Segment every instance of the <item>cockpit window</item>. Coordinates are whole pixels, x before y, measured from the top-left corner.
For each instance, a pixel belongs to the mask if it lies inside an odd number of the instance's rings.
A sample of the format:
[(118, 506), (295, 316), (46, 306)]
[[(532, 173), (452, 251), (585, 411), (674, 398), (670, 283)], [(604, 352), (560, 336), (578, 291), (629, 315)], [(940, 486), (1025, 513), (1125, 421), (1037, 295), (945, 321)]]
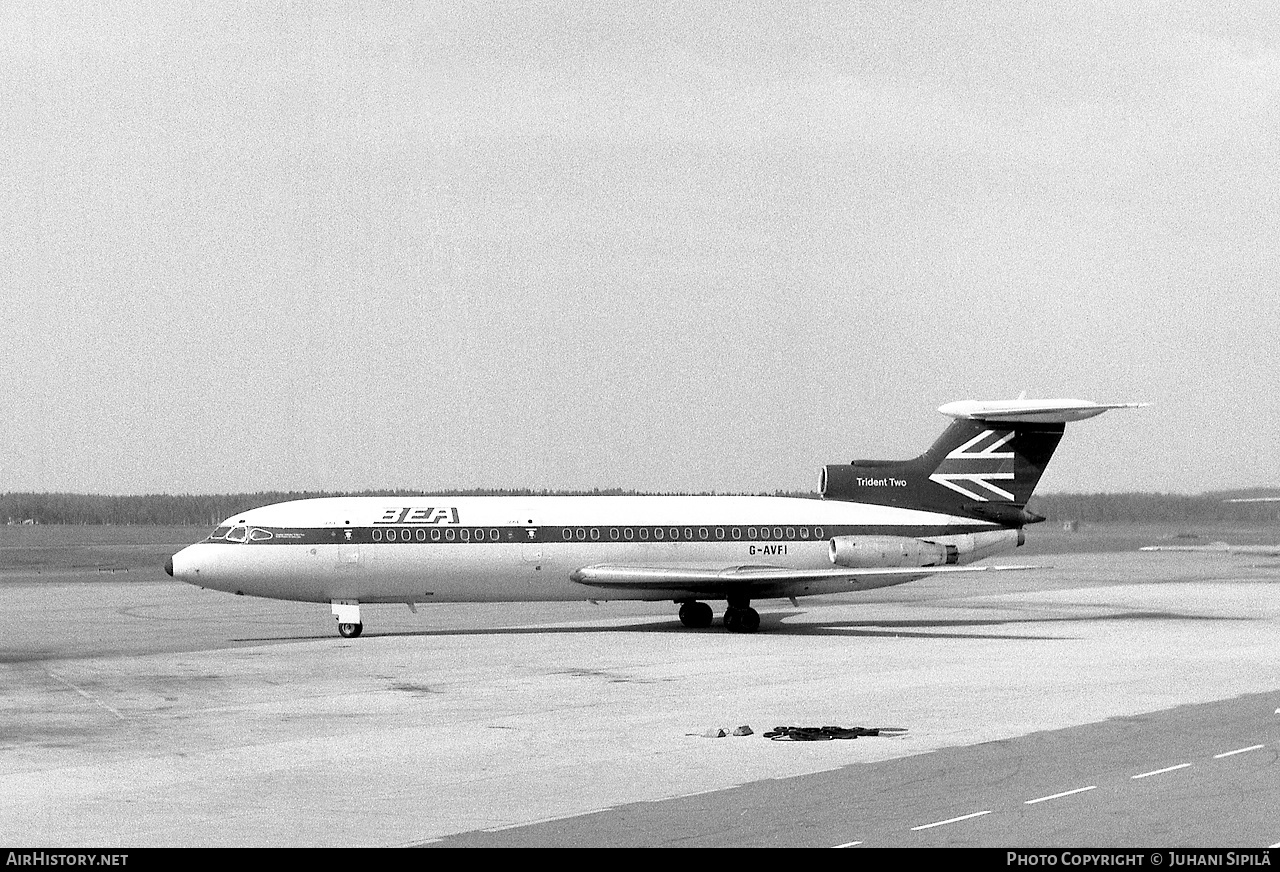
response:
[(238, 526), (229, 531), (225, 537), (228, 541), (235, 542), (243, 542), (246, 540), (248, 531), (246, 527)]
[(253, 528), (250, 532), (250, 541), (263, 541), (273, 538), (273, 535), (270, 531), (259, 528)]
[(208, 540), (212, 541), (224, 539), (231, 530), (230, 527), (223, 526), (217, 528), (208, 536)]

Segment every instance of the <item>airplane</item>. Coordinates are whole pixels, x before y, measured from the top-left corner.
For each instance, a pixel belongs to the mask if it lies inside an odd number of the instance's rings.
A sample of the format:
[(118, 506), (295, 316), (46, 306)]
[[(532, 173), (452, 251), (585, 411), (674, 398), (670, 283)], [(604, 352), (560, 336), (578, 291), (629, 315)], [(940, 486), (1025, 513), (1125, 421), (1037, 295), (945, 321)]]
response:
[(470, 602), (634, 600), (674, 602), (683, 626), (702, 629), (714, 623), (711, 601), (726, 603), (722, 625), (731, 632), (752, 633), (761, 621), (751, 602), (870, 590), (937, 575), (1016, 568), (970, 564), (1024, 544), (1023, 526), (1043, 520), (1025, 507), (1068, 423), (1143, 404), (1021, 399), (1004, 401), (959, 401), (938, 408), (953, 421), (925, 453), (906, 461), (858, 460), (821, 469), (821, 498), (752, 496), (514, 496), (331, 497), (290, 501), (236, 513), (205, 538), (167, 559), (164, 570), (177, 580), (234, 594), (330, 604), (341, 637), (354, 639), (362, 633), (361, 605), (392, 603)]
[(1280, 557), (1280, 545), (1264, 545), (1260, 546), (1240, 545), (1233, 545), (1220, 541), (1199, 545), (1167, 545), (1145, 546), (1138, 550), (1145, 552), (1189, 552)]

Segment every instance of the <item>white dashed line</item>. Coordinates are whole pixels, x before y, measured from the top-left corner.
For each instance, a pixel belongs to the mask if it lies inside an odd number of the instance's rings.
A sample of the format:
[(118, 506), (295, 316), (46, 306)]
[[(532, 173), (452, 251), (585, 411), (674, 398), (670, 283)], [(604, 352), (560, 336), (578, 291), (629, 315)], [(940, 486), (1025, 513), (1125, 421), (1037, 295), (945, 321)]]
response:
[(1075, 789), (1027, 801), (1023, 804), (1034, 804), (1051, 800), (1076, 794), (1089, 791), (1096, 789), (1096, 785)]
[(836, 848), (846, 848), (856, 846), (863, 844), (861, 841), (854, 841), (852, 842), (845, 843), (838, 845), (832, 847)]
[(496, 833), (514, 829), (570, 819), (581, 816), (596, 814), (613, 810), (613, 807), (602, 807), (595, 809), (563, 815), (555, 816), (534, 820), (525, 821), (483, 829), (482, 831), (488, 833)]
[(1177, 765), (1153, 771), (1131, 776), (1132, 780), (1140, 779), (1189, 767), (1193, 764), (1187, 763)]
[(126, 720), (125, 716), (115, 709), (103, 702), (95, 696), (87, 692), (61, 676), (46, 668), (44, 671), (51, 677), (85, 699), (105, 710), (113, 715), (117, 718), (122, 721)]
[(1214, 759), (1219, 759), (1263, 748), (1265, 744), (1259, 744), (1214, 755)]
[(941, 826), (990, 814), (991, 810), (987, 810), (928, 824), (912, 827), (912, 831), (916, 831)]

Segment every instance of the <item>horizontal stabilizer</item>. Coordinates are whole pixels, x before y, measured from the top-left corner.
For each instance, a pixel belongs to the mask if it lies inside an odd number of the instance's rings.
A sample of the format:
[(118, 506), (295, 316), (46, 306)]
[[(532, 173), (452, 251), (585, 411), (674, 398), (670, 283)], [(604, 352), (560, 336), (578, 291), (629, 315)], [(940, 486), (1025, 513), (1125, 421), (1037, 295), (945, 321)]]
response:
[(1049, 399), (1035, 400), (1020, 399), (1016, 400), (980, 401), (967, 400), (949, 403), (939, 407), (938, 411), (952, 418), (990, 421), (1040, 423), (1063, 423), (1082, 420), (1096, 416), (1113, 409), (1145, 407), (1148, 403), (1124, 403), (1102, 404), (1075, 399)]

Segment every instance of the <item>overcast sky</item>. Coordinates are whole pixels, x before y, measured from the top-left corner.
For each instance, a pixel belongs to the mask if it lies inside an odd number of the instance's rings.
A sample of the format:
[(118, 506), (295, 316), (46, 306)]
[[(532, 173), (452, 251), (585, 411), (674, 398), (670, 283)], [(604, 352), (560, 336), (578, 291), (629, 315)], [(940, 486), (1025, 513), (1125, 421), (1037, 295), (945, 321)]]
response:
[(481, 487), (755, 491), (815, 488), (821, 463), (915, 456), (946, 426), (935, 407), (951, 400), (1029, 396), (1154, 403), (1070, 426), (1041, 490), (1194, 492), (1280, 483), (1280, 4), (1256, 3), (613, 3), (1, 2), (0, 42), (0, 489), (115, 493)]

